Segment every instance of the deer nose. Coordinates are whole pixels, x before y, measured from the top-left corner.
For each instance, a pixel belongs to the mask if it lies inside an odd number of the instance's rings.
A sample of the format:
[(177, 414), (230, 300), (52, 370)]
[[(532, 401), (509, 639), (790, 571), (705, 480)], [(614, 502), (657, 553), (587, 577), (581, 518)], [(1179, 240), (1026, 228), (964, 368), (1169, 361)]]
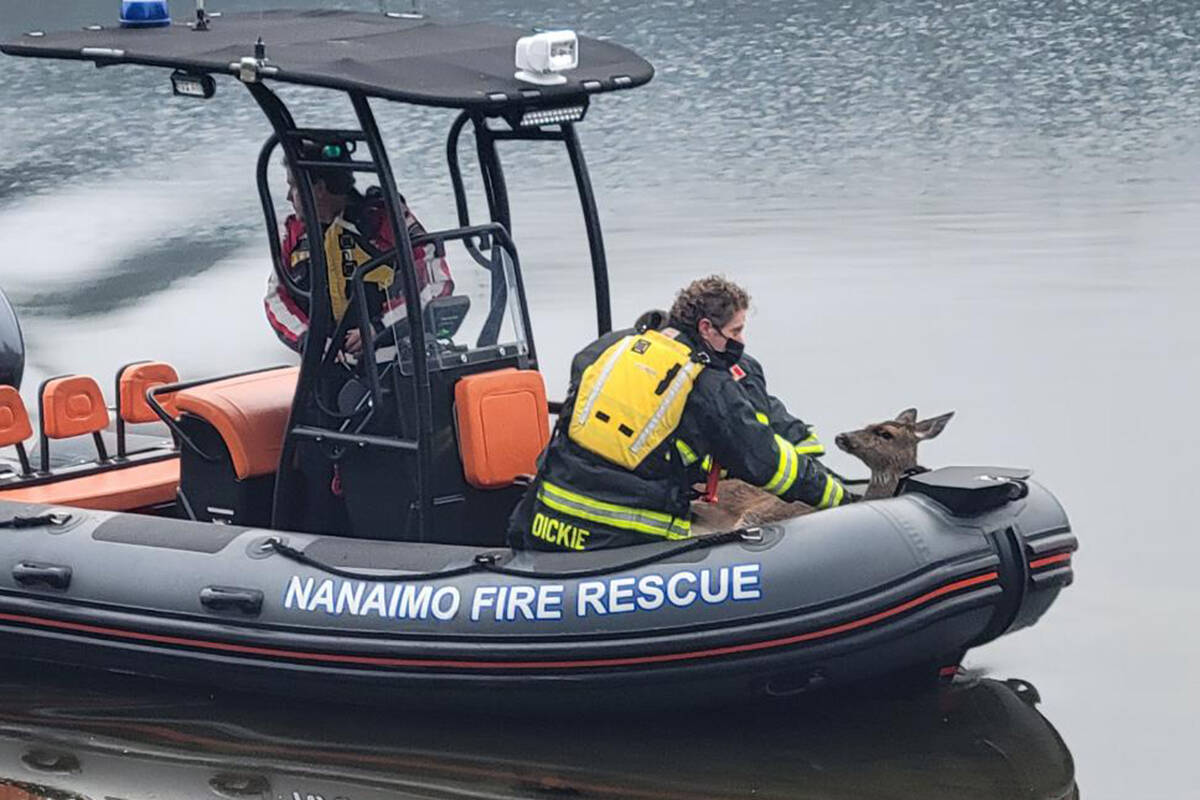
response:
[(840, 433), (835, 436), (835, 444), (840, 448), (844, 450), (848, 448), (849, 444), (849, 440), (844, 433)]

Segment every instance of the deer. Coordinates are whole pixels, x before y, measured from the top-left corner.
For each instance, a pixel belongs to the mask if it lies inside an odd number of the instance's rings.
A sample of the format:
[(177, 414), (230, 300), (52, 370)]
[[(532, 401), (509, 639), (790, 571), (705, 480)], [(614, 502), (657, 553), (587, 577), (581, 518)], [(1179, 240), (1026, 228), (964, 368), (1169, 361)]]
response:
[[(920, 469), (917, 460), (918, 443), (938, 436), (954, 415), (954, 411), (919, 421), (916, 408), (907, 408), (892, 419), (868, 425), (858, 430), (840, 433), (833, 440), (839, 449), (860, 459), (870, 470), (870, 479), (861, 499), (869, 500), (893, 496), (902, 478), (907, 474)], [(766, 491), (736, 479), (729, 479), (719, 482), (716, 503), (693, 503), (693, 515), (702, 530), (728, 530), (780, 521), (811, 513), (815, 508), (799, 502), (787, 503)]]

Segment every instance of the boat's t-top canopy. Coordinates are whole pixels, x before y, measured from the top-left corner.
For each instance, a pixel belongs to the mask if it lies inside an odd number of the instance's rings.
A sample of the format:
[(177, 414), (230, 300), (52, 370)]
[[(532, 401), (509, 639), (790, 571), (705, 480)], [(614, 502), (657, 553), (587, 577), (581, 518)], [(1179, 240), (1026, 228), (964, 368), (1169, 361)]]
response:
[(53, 33), (31, 32), (0, 46), (0, 50), (12, 55), (93, 61), (99, 64), (134, 64), (164, 67), (206, 74), (239, 74), (244, 60), (256, 58), (255, 44), (262, 39), (265, 59), (258, 69), (261, 79), (359, 92), (368, 96), (423, 105), (502, 113), (516, 108), (576, 105), (592, 94), (639, 86), (651, 80), (653, 69), (649, 63), (624, 47), (592, 38), (578, 37), (578, 66), (562, 74), (565, 80), (557, 85), (537, 84), (515, 78), (514, 57), (517, 41), (531, 31), (482, 23), (441, 22), (418, 14), (378, 14), (319, 10), (301, 11), (287, 10), (226, 15), (210, 21), (205, 29), (179, 24), (158, 28), (126, 28), (96, 25), (74, 32)]

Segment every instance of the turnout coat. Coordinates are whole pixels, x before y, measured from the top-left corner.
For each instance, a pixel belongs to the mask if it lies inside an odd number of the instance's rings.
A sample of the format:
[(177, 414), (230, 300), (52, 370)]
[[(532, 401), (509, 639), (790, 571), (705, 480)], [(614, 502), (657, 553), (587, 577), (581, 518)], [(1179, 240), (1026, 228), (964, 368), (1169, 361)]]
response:
[[(514, 547), (555, 550), (585, 550), (690, 537), (690, 502), (698, 496), (692, 486), (713, 468), (769, 491), (787, 501), (800, 501), (826, 509), (850, 500), (843, 487), (815, 458), (820, 446), (806, 424), (788, 413), (781, 402), (767, 394), (761, 365), (745, 356), (733, 364), (722, 354), (704, 351), (701, 360), (708, 362), (695, 378), (678, 424), (670, 434), (632, 470), (583, 447), (566, 432), (579, 401), (579, 388), (585, 371), (613, 346), (639, 333), (630, 329), (611, 332), (592, 343), (573, 358), (570, 389), (537, 476), (510, 519), (509, 538)], [(677, 331), (674, 338), (697, 353), (697, 336)]]

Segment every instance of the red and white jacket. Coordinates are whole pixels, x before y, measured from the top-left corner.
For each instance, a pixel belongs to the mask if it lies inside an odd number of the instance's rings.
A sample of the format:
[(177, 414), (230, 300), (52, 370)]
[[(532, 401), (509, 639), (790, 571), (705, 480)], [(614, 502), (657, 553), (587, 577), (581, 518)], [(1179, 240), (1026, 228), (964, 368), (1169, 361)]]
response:
[[(352, 199), (346, 210), (333, 222), (354, 238), (356, 246), (372, 255), (392, 250), (396, 246), (381, 197), (369, 195)], [(307, 298), (294, 296), (272, 269), (264, 302), (268, 322), (283, 343), (296, 352), (302, 351), (308, 335), (310, 310)], [(452, 294), (455, 286), (445, 257), (436, 257), (433, 243), (413, 248), (412, 254), (423, 303)], [(298, 286), (307, 289), (311, 286), (309, 244), (304, 223), (293, 214), (285, 220), (281, 253), (283, 264)], [(408, 317), (403, 292), (398, 290), (391, 299), (382, 291), (368, 293), (368, 303), (378, 302), (380, 310), (379, 329), (385, 330)], [(409, 237), (425, 234), (425, 229), (406, 206), (402, 206)], [(330, 290), (347, 294), (344, 285)]]

